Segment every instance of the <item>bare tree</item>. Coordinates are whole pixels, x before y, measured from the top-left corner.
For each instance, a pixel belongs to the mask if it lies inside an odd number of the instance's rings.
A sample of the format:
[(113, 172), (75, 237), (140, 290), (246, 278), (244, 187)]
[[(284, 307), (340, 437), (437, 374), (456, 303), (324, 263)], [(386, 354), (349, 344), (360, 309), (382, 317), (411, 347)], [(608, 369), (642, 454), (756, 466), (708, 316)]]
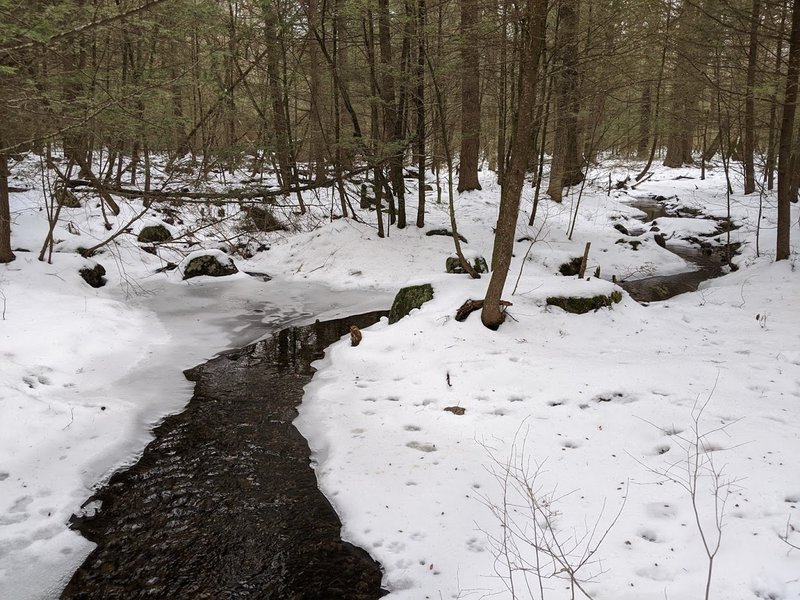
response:
[(492, 257), (492, 274), (482, 308), (481, 319), (486, 327), (496, 330), (506, 317), (501, 305), (501, 299), (510, 266), (521, 197), (528, 161), (529, 142), (533, 126), (530, 117), (536, 96), (540, 58), (544, 49), (547, 18), (548, 0), (527, 0), (522, 8), (526, 26), (523, 31), (524, 41), (521, 51), (520, 84), (520, 98), (513, 129), (510, 155), (501, 190), (501, 198)]

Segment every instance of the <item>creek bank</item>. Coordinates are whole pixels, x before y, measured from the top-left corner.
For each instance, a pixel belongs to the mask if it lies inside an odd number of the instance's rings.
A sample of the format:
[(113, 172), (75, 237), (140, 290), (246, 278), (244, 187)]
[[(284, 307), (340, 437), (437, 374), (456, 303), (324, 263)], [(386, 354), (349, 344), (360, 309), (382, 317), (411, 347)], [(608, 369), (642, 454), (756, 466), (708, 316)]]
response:
[(363, 550), (341, 540), (339, 519), (319, 489), (309, 462), (310, 451), (305, 440), (292, 424), (304, 389), (314, 373), (311, 363), (324, 355), (324, 349), (349, 331), (349, 326), (368, 327), (387, 313), (380, 311), (283, 330), (260, 342), (226, 353), (185, 373), (196, 384), (195, 393), (185, 411), (166, 418), (154, 431), (155, 437), (134, 466), (116, 474), (85, 506), (100, 506), (100, 510), (73, 517), (72, 526), (98, 545), (71, 579), (61, 597), (67, 599), (126, 597), (190, 598), (194, 597), (371, 600), (382, 596), (380, 566)]
[[(618, 283), (636, 300), (643, 303), (668, 299), (680, 294), (697, 290), (702, 282), (723, 275), (736, 267), (729, 260), (739, 249), (739, 243), (727, 245), (718, 238), (726, 232), (734, 230), (736, 226), (726, 219), (714, 219), (718, 223), (716, 232), (701, 239), (696, 236), (683, 237), (684, 244), (670, 243), (662, 234), (660, 246), (676, 254), (695, 267), (694, 270), (672, 275), (648, 277)], [(645, 213), (639, 220), (647, 226), (639, 231), (628, 226), (629, 235), (634, 237), (648, 231), (658, 231), (658, 219), (665, 217), (692, 218), (706, 218), (697, 210), (684, 208), (668, 209), (665, 203), (668, 199), (660, 196), (647, 199), (639, 199), (629, 204)]]

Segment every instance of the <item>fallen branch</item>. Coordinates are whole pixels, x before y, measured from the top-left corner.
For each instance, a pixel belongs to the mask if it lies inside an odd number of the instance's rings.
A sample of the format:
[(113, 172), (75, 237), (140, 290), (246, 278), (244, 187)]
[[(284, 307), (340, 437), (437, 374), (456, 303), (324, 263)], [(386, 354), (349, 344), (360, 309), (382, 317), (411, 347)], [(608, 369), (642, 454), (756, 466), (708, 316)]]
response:
[(642, 179), (639, 180), (635, 183), (630, 186), (631, 189), (634, 190), (640, 185), (650, 179), (654, 174), (653, 172), (652, 172)]
[[(465, 321), (472, 312), (482, 309), (484, 303), (484, 299), (478, 300), (473, 300), (469, 299), (457, 310), (455, 320), (460, 322)], [(499, 305), (504, 308), (514, 305), (512, 303), (504, 300), (500, 300)]]

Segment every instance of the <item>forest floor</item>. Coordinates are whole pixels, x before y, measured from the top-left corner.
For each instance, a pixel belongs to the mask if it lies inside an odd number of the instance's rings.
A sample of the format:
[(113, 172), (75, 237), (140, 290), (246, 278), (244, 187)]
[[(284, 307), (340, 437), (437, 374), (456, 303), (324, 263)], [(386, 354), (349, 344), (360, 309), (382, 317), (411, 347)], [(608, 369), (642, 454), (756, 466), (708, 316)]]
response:
[[(619, 600), (703, 597), (709, 563), (703, 539), (715, 554), (710, 598), (800, 598), (800, 552), (785, 542), (800, 546), (800, 479), (795, 458), (800, 454), (800, 332), (799, 205), (792, 205), (794, 252), (788, 261), (774, 263), (775, 197), (764, 195), (759, 223), (759, 196), (731, 196), (732, 242), (741, 243), (735, 271), (703, 284), (699, 291), (642, 306), (625, 293), (620, 303), (578, 316), (546, 304), (547, 297), (609, 294), (617, 281), (689, 271), (693, 267), (655, 242), (656, 232), (681, 246), (691, 237), (716, 247), (727, 241), (718, 221), (728, 213), (724, 173), (717, 167), (701, 181), (699, 169), (658, 169), (635, 190), (606, 188), (637, 168), (607, 161), (592, 171), (585, 190), (574, 189), (561, 205), (542, 199), (534, 226), (526, 226), (532, 193), (526, 188), (518, 229), (518, 241), (505, 295), (509, 317), (496, 333), (483, 328), (478, 314), (456, 322), (453, 314), (465, 300), (483, 298), (488, 280), (443, 273), (453, 240), (424, 232), (449, 226), (448, 207), (429, 192), (425, 228), (391, 229), (388, 239), (377, 238), (373, 213), (358, 212), (363, 221), (324, 218), (334, 199), (307, 193), (311, 211), (303, 217), (275, 210), (293, 231), (243, 232), (238, 207), (188, 204), (163, 213), (154, 210), (94, 258), (107, 269), (107, 286), (91, 289), (77, 273), (92, 262), (74, 251), (109, 236), (95, 201), (62, 212), (52, 264), (36, 260), (48, 227), (36, 165), (19, 166), (12, 196), (13, 242), (18, 259), (0, 269), (0, 598), (53, 597), (93, 546), (66, 526), (95, 486), (140, 455), (155, 422), (185, 405), (192, 391), (181, 370), (287, 324), (387, 307), (400, 286), (431, 282), (436, 297), (395, 325), (383, 322), (364, 331), (362, 344), (353, 349), (346, 338), (331, 347), (307, 391), (296, 425), (309, 441), (320, 485), (343, 520), (343, 538), (367, 549), (385, 568), (384, 583), (392, 599), (485, 598), (570, 598), (573, 585), (596, 598)], [(489, 172), (482, 174), (483, 190), (457, 196), (457, 216), (468, 254), (490, 258), (500, 189)], [(155, 272), (199, 247), (237, 250), (238, 275), (182, 281), (181, 270)], [(658, 233), (641, 224), (632, 202), (657, 196), (686, 217), (657, 218)], [(134, 233), (164, 218), (177, 241), (159, 245), (154, 255), (143, 251)], [(582, 254), (587, 241), (591, 244), (586, 279), (559, 275), (559, 266)], [(125, 201), (112, 232), (141, 210), (141, 201)], [(566, 235), (581, 194), (572, 241)], [(243, 272), (269, 273), (269, 282)]]

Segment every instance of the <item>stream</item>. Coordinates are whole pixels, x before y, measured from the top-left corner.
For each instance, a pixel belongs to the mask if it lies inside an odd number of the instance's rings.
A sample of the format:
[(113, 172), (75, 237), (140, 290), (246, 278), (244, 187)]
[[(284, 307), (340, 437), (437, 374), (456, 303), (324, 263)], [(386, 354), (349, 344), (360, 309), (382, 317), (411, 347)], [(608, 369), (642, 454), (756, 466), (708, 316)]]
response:
[(341, 522), (318, 487), (306, 441), (292, 424), (305, 387), (314, 373), (311, 363), (323, 356), (324, 349), (348, 332), (351, 324), (367, 328), (387, 313), (374, 312), (282, 330), (261, 341), (221, 355), (184, 373), (196, 385), (194, 396), (184, 411), (166, 418), (154, 431), (155, 438), (135, 465), (114, 475), (87, 503), (83, 515), (73, 517), (72, 526), (97, 546), (69, 581), (61, 599), (152, 598), (185, 598), (334, 599), (370, 600), (381, 597), (381, 567), (365, 551), (339, 539)]
[[(152, 598), (250, 598), (284, 600), (370, 600), (381, 597), (381, 567), (363, 550), (340, 539), (341, 523), (329, 502), (318, 489), (307, 443), (292, 424), (305, 387), (314, 373), (311, 363), (323, 356), (325, 348), (349, 332), (350, 325), (367, 328), (387, 313), (379, 311), (302, 326), (288, 327), (260, 341), (225, 353), (184, 373), (195, 385), (194, 395), (185, 410), (166, 418), (153, 432), (154, 437), (136, 464), (119, 472), (84, 505), (83, 513), (72, 518), (72, 527), (97, 545), (64, 588), (61, 599)], [(701, 282), (724, 273), (725, 246), (666, 244), (666, 248), (697, 267), (693, 271), (620, 283), (640, 303), (661, 300), (698, 288)], [(631, 204), (647, 214), (640, 220), (647, 226), (660, 217), (673, 216), (660, 201), (641, 199)], [(252, 339), (254, 329), (263, 326), (261, 309), (253, 311), (237, 338)]]
[[(726, 246), (700, 247), (696, 245), (673, 244), (666, 242), (666, 249), (676, 254), (689, 263), (695, 266), (695, 270), (664, 276), (655, 276), (619, 283), (636, 301), (644, 303), (665, 300), (680, 294), (697, 290), (702, 282), (726, 274)], [(669, 212), (661, 201), (653, 199), (639, 199), (629, 204), (644, 212), (645, 216), (640, 219), (646, 225), (651, 224), (659, 218), (664, 217), (683, 216)]]

